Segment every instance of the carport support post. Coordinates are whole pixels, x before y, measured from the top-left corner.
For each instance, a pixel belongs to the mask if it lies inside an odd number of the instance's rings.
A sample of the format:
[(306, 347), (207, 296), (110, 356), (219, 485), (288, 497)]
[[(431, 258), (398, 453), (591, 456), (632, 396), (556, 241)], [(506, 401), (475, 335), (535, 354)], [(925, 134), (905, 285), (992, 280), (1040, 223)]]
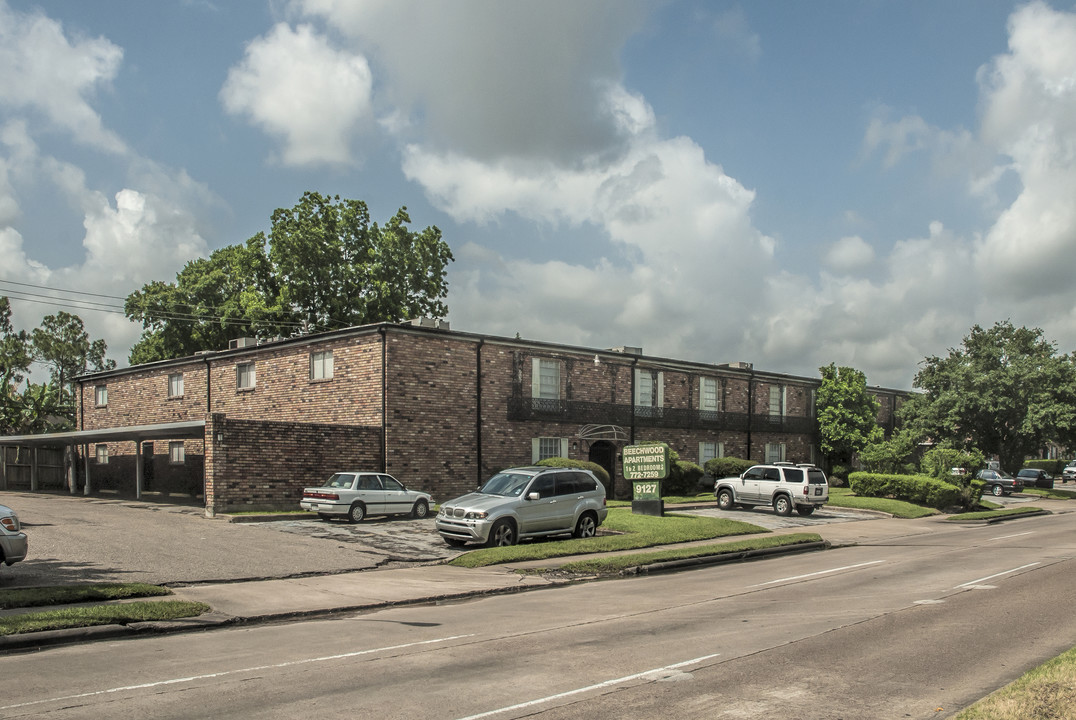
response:
[(136, 448), (136, 499), (141, 499), (143, 484), (143, 466), (142, 443), (140, 438), (135, 438), (134, 440)]
[(87, 444), (83, 446), (83, 456), (85, 475), (84, 495), (89, 496), (91, 492), (91, 479), (89, 451), (90, 446)]
[(65, 447), (65, 461), (64, 463), (67, 475), (67, 482), (69, 486), (69, 491), (73, 496), (76, 492), (76, 469), (75, 465), (77, 461), (76, 445), (72, 444)]
[(7, 453), (7, 447), (0, 445), (0, 490), (7, 490), (7, 465), (6, 461)]
[(31, 448), (31, 491), (36, 492), (38, 488), (38, 449), (36, 445)]

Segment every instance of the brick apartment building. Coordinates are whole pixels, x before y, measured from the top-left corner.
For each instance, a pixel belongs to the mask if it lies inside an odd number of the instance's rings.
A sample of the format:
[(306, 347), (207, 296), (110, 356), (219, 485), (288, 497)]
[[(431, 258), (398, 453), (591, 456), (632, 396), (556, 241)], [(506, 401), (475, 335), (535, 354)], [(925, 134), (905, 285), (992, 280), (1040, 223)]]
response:
[[(140, 495), (144, 492), (204, 497), (207, 514), (240, 509), (296, 508), (303, 486), (319, 483), (337, 469), (381, 469), (442, 501), (473, 489), (497, 470), (554, 456), (593, 461), (606, 468), (614, 480), (610, 493), (623, 498), (631, 491), (620, 473), (619, 450), (626, 445), (651, 440), (667, 441), (684, 459), (702, 464), (712, 457), (733, 456), (760, 461), (819, 461), (813, 399), (820, 380), (759, 371), (745, 363), (713, 365), (645, 356), (640, 348), (592, 349), (450, 331), (446, 323), (424, 320), (401, 324), (385, 323), (270, 342), (234, 341), (229, 349), (83, 376), (79, 380), (78, 431), (49, 437), (73, 446), (81, 457), (69, 474), (70, 488)], [(881, 404), (879, 423), (889, 430), (903, 391), (872, 389)]]

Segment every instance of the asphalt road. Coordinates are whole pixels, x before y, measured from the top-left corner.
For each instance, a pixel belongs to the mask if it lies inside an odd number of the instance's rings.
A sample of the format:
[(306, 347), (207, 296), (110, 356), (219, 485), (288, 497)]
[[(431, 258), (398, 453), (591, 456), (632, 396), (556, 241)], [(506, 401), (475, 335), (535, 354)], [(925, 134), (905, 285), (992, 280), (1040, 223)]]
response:
[(582, 584), (550, 590), (427, 606), (405, 607), (322, 620), (66, 647), (0, 658), (4, 688), (0, 717), (85, 718), (291, 718), (297, 716), (476, 720), (480, 718), (747, 718), (793, 720), (944, 718), (1076, 643), (1076, 613), (1071, 612), (1076, 551), (1071, 514), (1023, 518), (1000, 525), (955, 526), (930, 519), (898, 523), (884, 536), (871, 532), (872, 523), (834, 525), (835, 531), (861, 538), (858, 546), (659, 576)]

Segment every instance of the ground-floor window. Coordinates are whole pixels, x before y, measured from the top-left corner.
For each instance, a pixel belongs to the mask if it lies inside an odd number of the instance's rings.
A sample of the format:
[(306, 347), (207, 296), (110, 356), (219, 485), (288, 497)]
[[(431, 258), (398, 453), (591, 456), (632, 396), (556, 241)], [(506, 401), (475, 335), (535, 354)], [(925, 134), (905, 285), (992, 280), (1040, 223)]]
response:
[(104, 444), (97, 444), (95, 450), (95, 456), (97, 464), (107, 464), (109, 459), (108, 446)]
[(766, 463), (770, 464), (785, 461), (786, 451), (786, 443), (766, 443)]
[(707, 461), (718, 458), (724, 457), (724, 442), (701, 442), (699, 445), (699, 465), (704, 466)]
[(173, 465), (182, 465), (185, 461), (185, 449), (183, 441), (173, 441), (169, 443), (169, 463)]
[(541, 438), (534, 438), (532, 441), (532, 462), (536, 462), (553, 457), (567, 457), (568, 451), (568, 442), (566, 438), (545, 437)]

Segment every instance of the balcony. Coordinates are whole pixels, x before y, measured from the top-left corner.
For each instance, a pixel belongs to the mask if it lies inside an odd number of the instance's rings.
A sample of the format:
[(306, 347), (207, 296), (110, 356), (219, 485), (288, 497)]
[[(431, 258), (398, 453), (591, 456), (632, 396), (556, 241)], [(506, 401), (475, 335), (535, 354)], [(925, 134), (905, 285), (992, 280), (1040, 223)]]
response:
[[(788, 434), (817, 435), (817, 423), (815, 418), (760, 415), (752, 416), (745, 413), (702, 411), (695, 409), (635, 406), (634, 423), (636, 427), (657, 427), (675, 429), (706, 429), (745, 432), (770, 432)], [(508, 421), (548, 421), (587, 424), (603, 424), (627, 426), (632, 425), (632, 409), (629, 405), (596, 402), (524, 397), (520, 395), (512, 395), (508, 401)]]

